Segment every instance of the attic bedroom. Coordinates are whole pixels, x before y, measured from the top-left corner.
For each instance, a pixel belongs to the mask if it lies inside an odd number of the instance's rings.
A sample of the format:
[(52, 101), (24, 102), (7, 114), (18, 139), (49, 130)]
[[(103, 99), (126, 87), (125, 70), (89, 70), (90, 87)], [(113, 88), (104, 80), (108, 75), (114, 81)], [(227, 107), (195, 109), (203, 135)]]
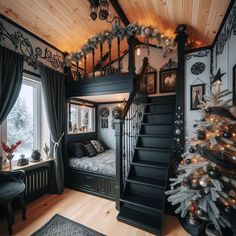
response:
[(236, 236), (236, 45), (236, 0), (230, 0), (75, 0), (61, 1), (51, 0), (0, 0), (0, 235), (39, 236), (72, 236), (76, 235), (143, 236), (159, 235), (178, 236)]

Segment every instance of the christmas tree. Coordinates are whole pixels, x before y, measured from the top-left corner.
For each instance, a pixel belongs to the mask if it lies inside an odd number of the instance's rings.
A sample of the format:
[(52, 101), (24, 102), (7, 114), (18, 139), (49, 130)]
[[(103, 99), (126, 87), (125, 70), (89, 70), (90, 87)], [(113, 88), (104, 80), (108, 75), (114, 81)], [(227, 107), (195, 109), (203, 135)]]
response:
[(229, 90), (220, 91), (221, 83), (218, 82), (222, 75), (219, 70), (217, 74), (214, 78), (213, 91), (209, 91), (207, 95), (204, 96), (204, 100), (199, 106), (202, 112), (202, 118), (193, 125), (195, 136), (186, 140), (189, 150), (182, 155), (183, 159), (179, 162), (177, 178), (171, 178), (171, 189), (165, 193), (169, 195), (168, 200), (173, 205), (179, 205), (175, 212), (176, 214), (180, 213), (183, 218), (188, 216), (192, 225), (198, 219), (205, 220), (211, 222), (219, 233), (222, 234), (221, 227), (230, 226), (230, 214), (235, 216), (236, 202), (236, 106), (229, 106), (231, 99), (224, 101), (226, 96), (230, 94)]

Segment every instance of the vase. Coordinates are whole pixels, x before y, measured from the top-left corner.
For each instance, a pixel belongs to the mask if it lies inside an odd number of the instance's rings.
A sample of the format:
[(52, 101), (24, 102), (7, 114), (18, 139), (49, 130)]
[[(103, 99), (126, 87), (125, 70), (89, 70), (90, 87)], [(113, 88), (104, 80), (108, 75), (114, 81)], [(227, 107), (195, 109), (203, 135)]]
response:
[(13, 154), (9, 154), (8, 156), (7, 154), (7, 158), (9, 161), (9, 167), (11, 171), (12, 168), (12, 162), (11, 162), (14, 157), (14, 155)]

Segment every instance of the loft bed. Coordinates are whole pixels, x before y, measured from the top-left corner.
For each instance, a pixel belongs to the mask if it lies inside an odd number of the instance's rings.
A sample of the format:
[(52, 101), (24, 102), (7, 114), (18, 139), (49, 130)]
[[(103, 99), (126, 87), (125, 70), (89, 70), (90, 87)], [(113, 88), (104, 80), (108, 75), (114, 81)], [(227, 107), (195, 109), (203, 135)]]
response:
[[(103, 64), (104, 60), (103, 52), (104, 42), (100, 42), (99, 46), (88, 50), (87, 44), (81, 53), (75, 56), (81, 59), (82, 57), (83, 68), (80, 68), (77, 61), (74, 71), (69, 67), (64, 68), (67, 75), (66, 88), (66, 100), (73, 97), (92, 96), (106, 94), (129, 93), (130, 97), (124, 109), (124, 114), (131, 118), (123, 117), (129, 130), (137, 124), (140, 128), (142, 113), (143, 113), (146, 87), (145, 73), (148, 62), (147, 58), (139, 75), (135, 75), (135, 46), (137, 42), (134, 34), (128, 37), (128, 71), (122, 70), (120, 44), (120, 40), (117, 36), (117, 52), (118, 56), (116, 62), (112, 61), (111, 54), (111, 41), (107, 39), (109, 51), (107, 55), (108, 63), (104, 68)], [(67, 154), (67, 150), (70, 143), (77, 142), (82, 142), (93, 139), (97, 140), (97, 132), (75, 135), (66, 135), (65, 149), (66, 157), (66, 186), (75, 189), (107, 198), (119, 202), (121, 188), (121, 176), (126, 177), (129, 169), (129, 164), (134, 153), (134, 149), (137, 138), (138, 130), (134, 129), (125, 134), (116, 134), (116, 154), (113, 156), (116, 163), (116, 175), (101, 171), (97, 171), (93, 168), (82, 168), (86, 165), (88, 167), (96, 163), (96, 158), (94, 162), (88, 158), (79, 161), (71, 160)], [(95, 66), (95, 52), (100, 51), (100, 58), (99, 63)], [(92, 60), (92, 68), (89, 72), (87, 68), (87, 60)], [(125, 161), (126, 165), (121, 164), (124, 156)], [(98, 42), (100, 37), (95, 37)], [(165, 38), (160, 38), (160, 40), (165, 41)], [(121, 144), (121, 139), (126, 140)], [(88, 57), (88, 52), (92, 54)], [(155, 33), (157, 31), (151, 31)]]

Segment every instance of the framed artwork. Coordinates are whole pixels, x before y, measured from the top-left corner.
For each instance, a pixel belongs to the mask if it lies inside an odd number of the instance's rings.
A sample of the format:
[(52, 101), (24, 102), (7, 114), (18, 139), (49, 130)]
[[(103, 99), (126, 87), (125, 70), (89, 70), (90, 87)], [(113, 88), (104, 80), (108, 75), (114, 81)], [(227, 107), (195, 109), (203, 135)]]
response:
[(200, 105), (201, 101), (205, 100), (204, 99), (204, 97), (203, 97), (205, 93), (205, 84), (198, 84), (194, 85), (191, 85), (190, 88), (191, 89), (190, 94), (190, 110), (199, 110), (198, 105)]
[(236, 65), (234, 65), (233, 70), (233, 92), (232, 90), (233, 94), (233, 105), (236, 105)]
[(168, 93), (173, 92), (175, 91), (176, 83), (176, 68), (174, 68), (172, 69), (161, 70), (160, 72), (159, 85), (159, 92), (162, 93)]
[(150, 94), (154, 94), (156, 93), (156, 89), (157, 85), (156, 86), (157, 76), (156, 71), (154, 72), (149, 72), (147, 75), (147, 93)]

